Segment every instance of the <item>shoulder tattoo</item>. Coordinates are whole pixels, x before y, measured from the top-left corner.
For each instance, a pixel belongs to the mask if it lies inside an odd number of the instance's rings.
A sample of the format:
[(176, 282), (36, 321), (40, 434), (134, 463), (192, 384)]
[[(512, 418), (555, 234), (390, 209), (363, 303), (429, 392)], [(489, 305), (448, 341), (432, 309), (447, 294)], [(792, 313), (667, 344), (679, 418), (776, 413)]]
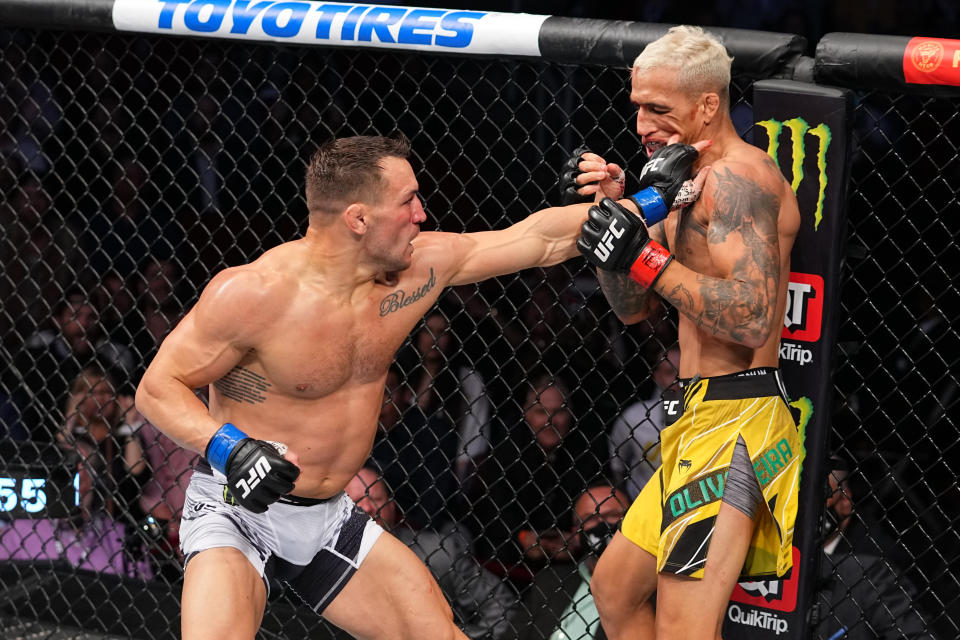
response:
[(432, 266), (430, 269), (429, 276), (423, 285), (408, 292), (403, 289), (398, 289), (390, 293), (381, 300), (379, 307), (380, 316), (384, 317), (391, 313), (410, 305), (420, 300), (436, 286), (436, 278)]

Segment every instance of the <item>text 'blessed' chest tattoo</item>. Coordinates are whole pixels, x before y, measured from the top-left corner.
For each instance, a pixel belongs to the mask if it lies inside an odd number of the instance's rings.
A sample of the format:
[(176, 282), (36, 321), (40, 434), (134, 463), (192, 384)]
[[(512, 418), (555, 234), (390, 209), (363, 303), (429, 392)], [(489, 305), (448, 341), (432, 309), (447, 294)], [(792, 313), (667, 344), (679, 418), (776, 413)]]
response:
[(271, 386), (263, 376), (247, 369), (237, 366), (213, 384), (214, 388), (227, 398), (239, 402), (245, 402), (251, 404), (263, 403), (266, 399), (265, 394)]
[(410, 305), (424, 298), (426, 294), (434, 288), (436, 284), (435, 274), (431, 267), (428, 280), (420, 287), (408, 293), (403, 289), (399, 289), (391, 293), (384, 297), (379, 306), (380, 312), (380, 316), (384, 317), (391, 313)]

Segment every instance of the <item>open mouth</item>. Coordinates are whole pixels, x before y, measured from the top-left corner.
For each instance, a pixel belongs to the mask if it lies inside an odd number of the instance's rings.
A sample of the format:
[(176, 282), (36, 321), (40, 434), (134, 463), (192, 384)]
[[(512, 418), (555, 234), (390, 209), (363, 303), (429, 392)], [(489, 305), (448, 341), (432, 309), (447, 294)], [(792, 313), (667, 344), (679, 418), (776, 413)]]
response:
[(662, 147), (666, 146), (666, 143), (662, 141), (649, 141), (644, 143), (644, 147), (648, 155), (649, 156)]

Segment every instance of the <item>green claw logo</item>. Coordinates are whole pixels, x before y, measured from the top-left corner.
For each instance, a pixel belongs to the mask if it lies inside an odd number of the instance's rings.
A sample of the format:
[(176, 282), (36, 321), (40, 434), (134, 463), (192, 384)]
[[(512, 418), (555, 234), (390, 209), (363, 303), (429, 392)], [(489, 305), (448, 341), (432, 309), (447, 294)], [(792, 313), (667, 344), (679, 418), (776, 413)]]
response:
[(830, 127), (823, 123), (811, 128), (806, 121), (798, 117), (781, 122), (777, 120), (767, 120), (755, 123), (766, 131), (768, 136), (767, 152), (780, 167), (778, 154), (781, 131), (785, 128), (788, 130), (791, 143), (791, 186), (795, 194), (804, 177), (803, 165), (806, 152), (805, 137), (809, 135), (818, 140), (817, 164), (819, 176), (819, 192), (814, 217), (814, 225), (815, 231), (822, 220), (827, 182), (827, 150), (832, 139)]

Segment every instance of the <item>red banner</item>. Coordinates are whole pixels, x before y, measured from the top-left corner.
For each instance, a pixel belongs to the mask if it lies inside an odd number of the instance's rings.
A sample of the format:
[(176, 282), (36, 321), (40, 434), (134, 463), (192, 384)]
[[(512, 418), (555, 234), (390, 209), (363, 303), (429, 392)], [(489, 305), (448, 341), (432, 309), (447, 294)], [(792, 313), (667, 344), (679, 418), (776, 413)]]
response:
[(908, 43), (903, 56), (903, 69), (905, 82), (913, 84), (931, 84), (960, 86), (960, 40), (936, 38), (914, 37)]

